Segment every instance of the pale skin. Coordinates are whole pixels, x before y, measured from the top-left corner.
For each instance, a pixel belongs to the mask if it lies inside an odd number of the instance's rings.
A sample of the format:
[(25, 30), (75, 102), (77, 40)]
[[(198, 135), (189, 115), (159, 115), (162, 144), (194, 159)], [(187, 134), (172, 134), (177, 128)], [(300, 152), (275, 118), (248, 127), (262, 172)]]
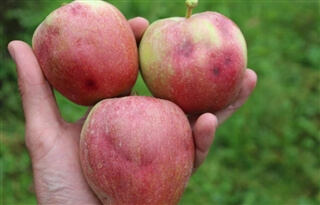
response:
[[(42, 72), (31, 48), (28, 44), (20, 41), (11, 41), (8, 46), (9, 51), (16, 64), (19, 90), (21, 95), (22, 103), (26, 122), (25, 141), (31, 157), (35, 189), (37, 200), (39, 204), (101, 204), (99, 200), (88, 185), (85, 179), (81, 169), (79, 157), (79, 141), (81, 129), (86, 115), (78, 121), (73, 123), (67, 122), (62, 118), (51, 87), (44, 77)], [(238, 96), (232, 105), (214, 114), (206, 113), (199, 116), (189, 116), (190, 123), (192, 127), (196, 150), (196, 155), (194, 165), (194, 172), (204, 162), (206, 158), (213, 140), (216, 129), (240, 107), (245, 103), (256, 85), (257, 77), (254, 71), (247, 69), (245, 74), (245, 78)], [(138, 44), (149, 23), (145, 18), (137, 17), (129, 21), (136, 38)]]

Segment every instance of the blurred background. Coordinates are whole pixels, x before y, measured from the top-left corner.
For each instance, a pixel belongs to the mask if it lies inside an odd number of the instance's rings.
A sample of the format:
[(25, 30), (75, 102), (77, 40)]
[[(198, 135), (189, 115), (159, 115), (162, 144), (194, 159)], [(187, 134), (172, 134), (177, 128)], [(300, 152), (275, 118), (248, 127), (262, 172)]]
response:
[[(194, 13), (210, 10), (219, 12), (233, 20), (242, 31), (246, 39), (248, 48), (248, 67), (253, 69), (258, 75), (258, 84), (249, 101), (218, 129), (207, 160), (191, 178), (180, 204), (230, 204), (307, 205), (320, 203), (319, 129), (320, 123), (319, 98), (320, 78), (319, 68), (320, 14), (319, 1), (257, 1), (220, 1), (200, 0), (198, 7), (194, 9)], [(36, 204), (30, 160), (24, 141), (24, 118), (19, 95), (14, 64), (7, 51), (8, 41), (19, 39), (31, 44), (33, 32), (49, 13), (68, 1), (30, 0), (3, 0), (1, 4), (0, 16), (1, 54), (0, 96), (1, 120), (1, 150), (0, 154), (1, 166), (1, 189), (0, 204)], [(108, 1), (115, 5), (128, 19), (137, 16), (143, 16), (151, 22), (161, 18), (185, 15), (186, 8), (183, 0), (166, 1), (158, 0), (122, 1)], [(85, 113), (87, 108), (75, 105), (56, 93), (58, 103), (65, 120), (75, 121)], [(140, 77), (134, 89), (141, 95), (148, 95), (148, 92)]]

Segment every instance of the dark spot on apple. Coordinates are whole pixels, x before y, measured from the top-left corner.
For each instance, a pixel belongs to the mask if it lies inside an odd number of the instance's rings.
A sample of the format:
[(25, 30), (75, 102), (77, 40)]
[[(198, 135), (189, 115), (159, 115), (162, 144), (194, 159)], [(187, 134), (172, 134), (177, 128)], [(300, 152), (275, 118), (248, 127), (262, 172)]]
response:
[(233, 30), (229, 28), (232, 28), (231, 21), (228, 19), (224, 17), (219, 17), (217, 16), (215, 20), (216, 21), (218, 25), (217, 26), (220, 30), (221, 34), (226, 38), (227, 36), (231, 36), (232, 34), (231, 30)]
[(97, 87), (97, 86), (94, 80), (90, 79), (89, 79), (87, 80), (86, 80), (85, 84), (88, 89), (96, 89)]
[(70, 7), (71, 13), (72, 15), (77, 16), (86, 17), (87, 15), (86, 9), (87, 10), (89, 6), (83, 5), (82, 3), (82, 5), (79, 3), (74, 3), (76, 4), (72, 5), (71, 9)]
[(180, 48), (180, 52), (184, 57), (188, 57), (192, 55), (194, 48), (194, 47), (190, 41), (188, 40), (182, 44)]
[(76, 8), (74, 6), (73, 8), (72, 6), (71, 11), (73, 15), (77, 15), (78, 12)]
[(79, 15), (79, 14), (81, 11), (81, 5), (80, 4), (76, 4), (72, 7), (71, 8), (71, 13), (74, 15)]
[(145, 167), (151, 165), (153, 161), (153, 158), (147, 156), (143, 154), (140, 157), (136, 156), (131, 156), (130, 154), (121, 152), (117, 152), (120, 154), (118, 155), (123, 157), (122, 158), (126, 160), (128, 163), (132, 163), (138, 165), (140, 167)]
[(81, 45), (82, 41), (81, 37), (80, 39), (79, 37), (76, 41), (76, 45), (79, 46)]
[(153, 162), (153, 158), (151, 157), (146, 156), (142, 156), (142, 159), (140, 165), (142, 167), (146, 167), (152, 164)]
[(216, 77), (217, 76), (220, 74), (220, 67), (214, 67), (213, 69), (213, 73)]
[(48, 29), (48, 33), (52, 35), (52, 36), (56, 36), (59, 35), (60, 31), (59, 27), (57, 26), (50, 25)]
[(232, 62), (231, 57), (229, 56), (225, 56), (225, 63), (226, 65), (230, 65)]

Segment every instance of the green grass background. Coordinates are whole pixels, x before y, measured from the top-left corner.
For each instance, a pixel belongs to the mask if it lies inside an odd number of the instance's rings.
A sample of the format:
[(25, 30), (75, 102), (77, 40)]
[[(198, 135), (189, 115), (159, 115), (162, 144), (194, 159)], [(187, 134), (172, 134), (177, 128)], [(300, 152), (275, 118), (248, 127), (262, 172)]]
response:
[[(319, 74), (320, 8), (318, 1), (274, 1), (270, 0), (240, 1), (221, 1), (200, 0), (199, 6), (193, 11), (196, 13), (208, 10), (220, 12), (233, 20), (241, 29), (246, 39), (248, 47), (248, 66), (258, 73), (258, 83), (254, 92), (246, 104), (218, 129), (207, 160), (192, 177), (180, 204), (215, 204), (236, 205), (240, 204), (275, 205), (311, 205), (320, 203), (319, 134), (320, 117), (319, 104), (320, 72)], [(5, 0), (1, 1), (0, 16), (1, 73), (0, 77), (1, 139), (0, 163), (1, 169), (1, 204), (36, 204), (35, 200), (30, 160), (24, 141), (24, 119), (16, 79), (15, 67), (6, 49), (9, 40), (18, 39), (31, 43), (32, 35), (36, 27), (52, 10), (69, 1), (45, 0), (37, 1)], [(142, 16), (152, 22), (160, 18), (185, 15), (184, 0), (164, 1), (157, 0), (123, 1), (109, 1), (120, 9), (128, 19), (137, 16)], [(57, 100), (63, 116), (70, 121), (76, 121), (87, 109), (73, 104), (57, 93)], [(140, 77), (135, 88), (142, 96), (149, 93)]]

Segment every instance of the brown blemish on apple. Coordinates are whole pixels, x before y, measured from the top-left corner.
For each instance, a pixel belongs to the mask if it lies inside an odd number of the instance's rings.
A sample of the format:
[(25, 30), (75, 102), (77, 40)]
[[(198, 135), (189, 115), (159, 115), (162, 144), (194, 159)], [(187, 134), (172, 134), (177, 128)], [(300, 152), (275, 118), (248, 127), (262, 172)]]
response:
[(212, 71), (215, 76), (219, 76), (222, 72), (226, 74), (226, 72), (233, 72), (227, 70), (231, 69), (231, 71), (234, 65), (233, 64), (235, 54), (234, 54), (228, 50), (230, 49), (223, 51), (222, 50), (220, 55), (213, 54), (211, 58), (214, 65), (212, 69)]
[(83, 5), (79, 4), (75, 4), (72, 8), (71, 6), (71, 14), (77, 16), (77, 15), (81, 15), (83, 17), (87, 16), (86, 11), (87, 9), (83, 3)]
[(60, 34), (60, 30), (58, 26), (56, 26), (50, 25), (48, 28), (48, 32), (51, 33), (52, 36), (58, 36)]
[(78, 11), (79, 5), (77, 5), (78, 8), (74, 7), (71, 8), (71, 13), (74, 15), (78, 15), (79, 11), (79, 9)]
[(218, 76), (220, 73), (220, 67), (215, 66), (214, 68), (213, 66), (213, 72), (215, 76)]
[(180, 52), (183, 56), (187, 58), (192, 55), (194, 48), (194, 46), (190, 40), (188, 40), (186, 41), (182, 44), (180, 48)]
[(229, 66), (230, 65), (232, 64), (232, 61), (230, 56), (228, 55), (226, 55), (225, 58), (225, 65)]
[(92, 79), (88, 79), (88, 81), (87, 79), (85, 84), (88, 89), (96, 89), (97, 87), (96, 82), (93, 80)]

